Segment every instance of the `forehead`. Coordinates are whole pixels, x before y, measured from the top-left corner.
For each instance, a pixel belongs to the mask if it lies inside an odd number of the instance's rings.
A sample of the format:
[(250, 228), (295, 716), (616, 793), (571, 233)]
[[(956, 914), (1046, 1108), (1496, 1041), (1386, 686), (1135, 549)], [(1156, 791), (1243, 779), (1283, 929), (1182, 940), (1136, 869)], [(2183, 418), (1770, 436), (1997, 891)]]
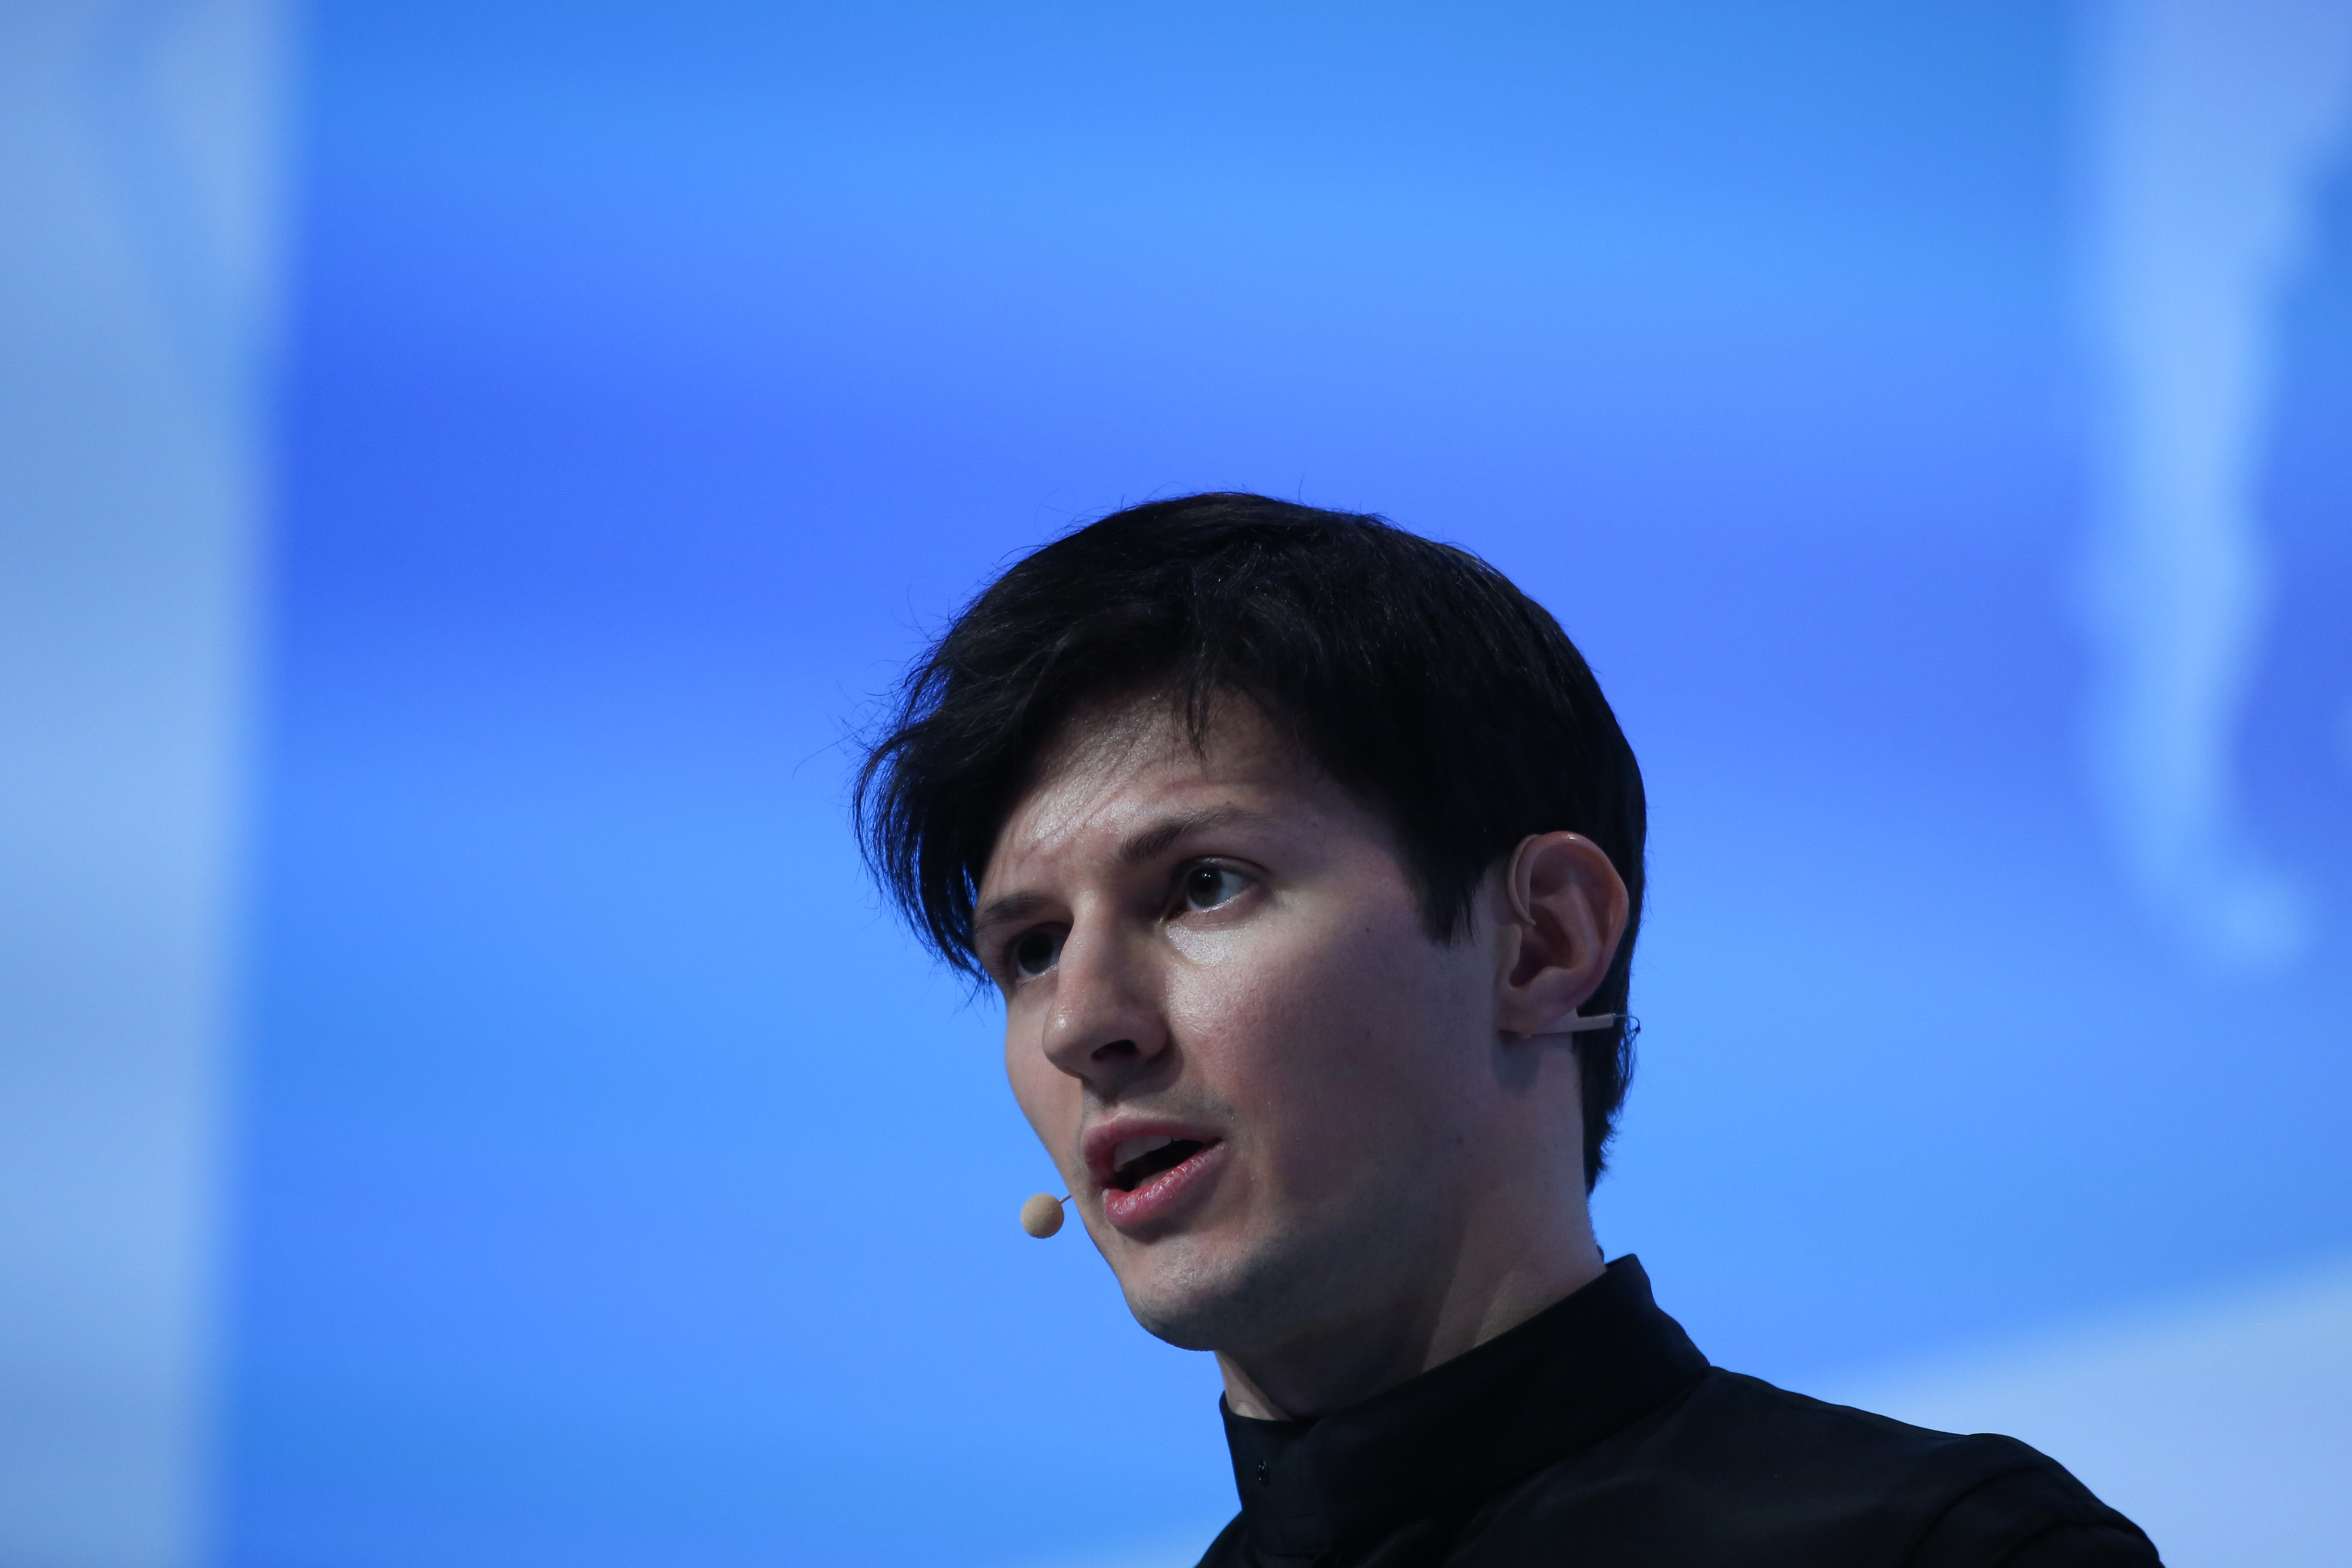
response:
[(1014, 804), (997, 837), (982, 883), (987, 887), (1041, 864), (1105, 852), (1163, 819), (1224, 806), (1266, 815), (1315, 816), (1328, 809), (1334, 788), (1265, 717), (1255, 704), (1244, 698), (1221, 699), (1213, 709), (1201, 744), (1195, 745), (1178, 707), (1164, 696), (1148, 695), (1094, 704), (1074, 710), (1041, 750), (1029, 785)]

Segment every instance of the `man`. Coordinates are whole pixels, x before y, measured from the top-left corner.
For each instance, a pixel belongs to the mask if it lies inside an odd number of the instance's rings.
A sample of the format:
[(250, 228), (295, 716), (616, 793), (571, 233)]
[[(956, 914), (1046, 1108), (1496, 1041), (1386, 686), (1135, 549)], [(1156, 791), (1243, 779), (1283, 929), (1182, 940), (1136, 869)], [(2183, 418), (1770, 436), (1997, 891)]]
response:
[(1551, 617), (1480, 560), (1381, 523), (1244, 495), (1204, 495), (1120, 511), (1029, 555), (983, 592), (917, 668), (859, 782), (858, 822), (878, 876), (940, 953), (1002, 989), (1010, 1082), (1139, 1322), (1170, 1343), (1216, 1354), (1242, 1511), (1203, 1559), (1211, 1565), (1587, 1564), (2145, 1568), (2158, 1561), (2146, 1538), (2048, 1459), (2010, 1438), (1933, 1434), (1713, 1368), (1654, 1301), (1634, 1259), (1601, 1263), (1586, 1214), (1631, 1066), (1625, 1006), (1642, 902), (1644, 804), (1637, 765), (1587, 666)]

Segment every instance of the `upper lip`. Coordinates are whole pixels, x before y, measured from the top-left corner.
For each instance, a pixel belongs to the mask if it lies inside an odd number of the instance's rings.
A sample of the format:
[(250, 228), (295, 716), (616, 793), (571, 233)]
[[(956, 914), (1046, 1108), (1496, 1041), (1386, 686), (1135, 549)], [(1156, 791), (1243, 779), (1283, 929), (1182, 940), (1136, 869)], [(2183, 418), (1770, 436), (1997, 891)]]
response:
[(1126, 1117), (1097, 1124), (1084, 1135), (1081, 1152), (1087, 1170), (1098, 1187), (1112, 1186), (1116, 1176), (1115, 1154), (1119, 1145), (1131, 1140), (1156, 1137), (1209, 1145), (1220, 1141), (1217, 1134), (1194, 1124), (1157, 1117)]

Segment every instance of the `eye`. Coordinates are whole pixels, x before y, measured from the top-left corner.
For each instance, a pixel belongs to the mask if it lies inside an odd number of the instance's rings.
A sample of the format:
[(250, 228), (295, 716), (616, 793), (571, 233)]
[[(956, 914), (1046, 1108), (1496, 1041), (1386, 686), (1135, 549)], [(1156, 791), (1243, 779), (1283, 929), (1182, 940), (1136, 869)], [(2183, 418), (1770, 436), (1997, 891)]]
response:
[(1182, 874), (1181, 890), (1185, 908), (1196, 912), (1213, 909), (1239, 895), (1248, 885), (1248, 879), (1236, 870), (1212, 862), (1203, 862), (1191, 867)]
[(1010, 946), (1009, 962), (1016, 975), (1024, 978), (1034, 977), (1050, 970), (1056, 965), (1063, 944), (1062, 935), (1049, 930), (1033, 930), (1016, 938)]

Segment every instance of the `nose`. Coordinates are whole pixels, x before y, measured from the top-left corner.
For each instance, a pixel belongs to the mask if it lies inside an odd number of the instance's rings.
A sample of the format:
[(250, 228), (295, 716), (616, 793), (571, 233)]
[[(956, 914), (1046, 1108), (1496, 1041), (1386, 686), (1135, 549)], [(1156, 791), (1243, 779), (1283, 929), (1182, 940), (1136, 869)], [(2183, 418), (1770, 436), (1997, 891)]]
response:
[(1061, 1071), (1085, 1082), (1096, 1094), (1109, 1098), (1151, 1070), (1165, 1053), (1170, 1039), (1163, 1013), (1143, 966), (1113, 931), (1075, 929), (1067, 936), (1055, 969), (1051, 1005), (1042, 1025), (1041, 1050)]

